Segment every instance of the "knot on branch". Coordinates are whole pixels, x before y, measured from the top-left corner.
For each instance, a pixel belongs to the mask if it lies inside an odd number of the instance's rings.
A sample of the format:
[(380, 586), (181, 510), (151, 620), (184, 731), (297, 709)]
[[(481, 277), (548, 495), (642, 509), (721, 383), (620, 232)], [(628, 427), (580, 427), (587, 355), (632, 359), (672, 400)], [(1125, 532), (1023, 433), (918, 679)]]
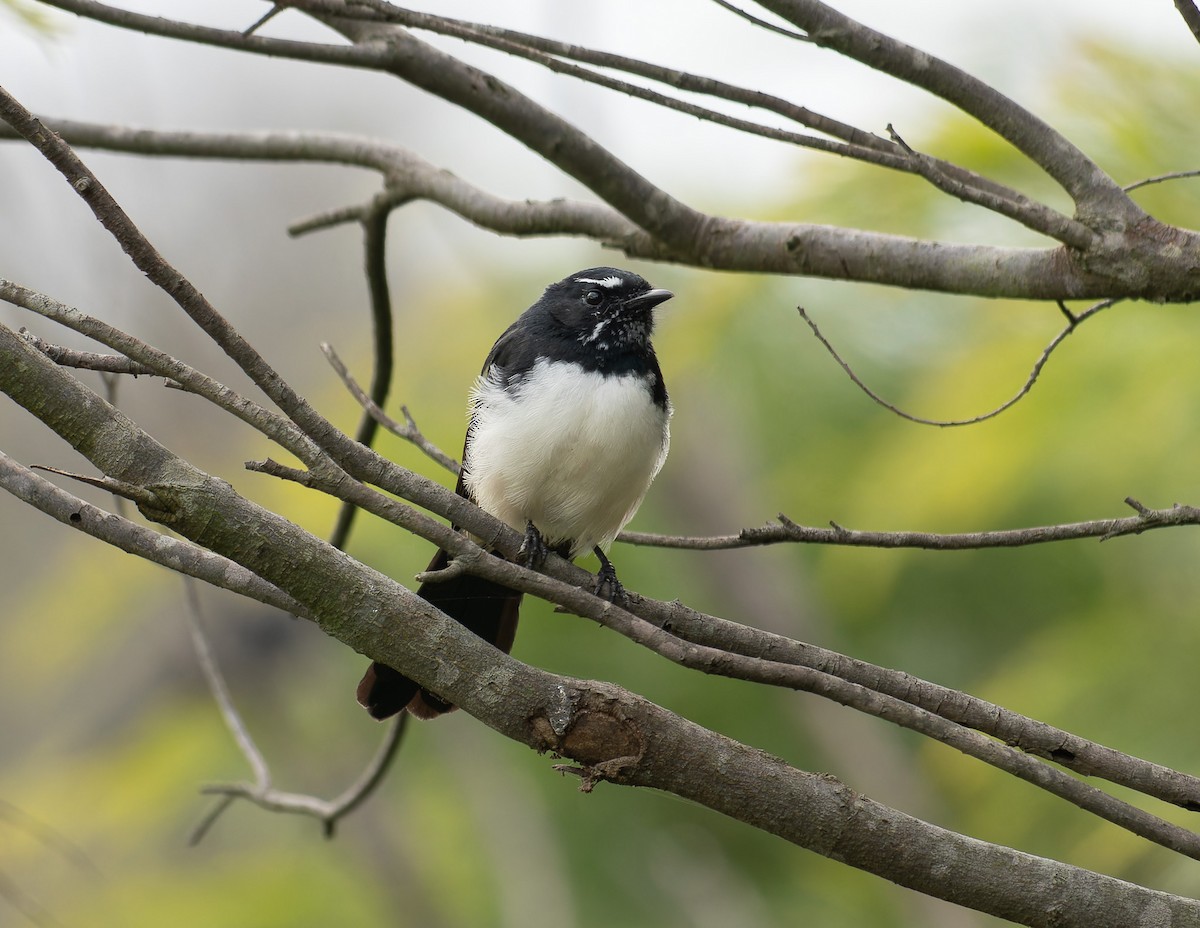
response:
[[(581, 778), (580, 791), (590, 792), (596, 783), (605, 780), (618, 783), (628, 782), (629, 774), (640, 763), (645, 751), (645, 740), (638, 723), (624, 712), (619, 702), (607, 701), (602, 705), (584, 705), (572, 711), (566, 726), (559, 735), (550, 717), (538, 716), (532, 720), (535, 734), (545, 749), (577, 762), (580, 766), (561, 764), (554, 767), (561, 772), (577, 775)], [(589, 698), (582, 694), (582, 702)]]

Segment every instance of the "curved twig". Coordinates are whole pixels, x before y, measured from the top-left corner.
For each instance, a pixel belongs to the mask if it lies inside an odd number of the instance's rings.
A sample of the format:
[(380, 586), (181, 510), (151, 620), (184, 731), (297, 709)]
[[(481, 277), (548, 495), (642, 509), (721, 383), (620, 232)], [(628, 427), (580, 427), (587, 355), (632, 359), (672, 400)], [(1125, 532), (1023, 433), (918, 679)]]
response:
[(817, 325), (802, 307), (798, 306), (797, 310), (818, 340), (858, 388), (877, 404), (904, 419), (919, 424), (945, 428), (966, 426), (984, 422), (1001, 414), (1029, 394), (1054, 350), (1087, 319), (1116, 304), (1120, 300), (1108, 299), (1096, 304), (1079, 314), (1072, 313), (1060, 302), (1060, 306), (1068, 319), (1068, 325), (1053, 338), (1040, 355), (1023, 385), (1010, 399), (989, 411), (969, 418), (953, 420), (939, 420), (922, 417), (905, 411), (884, 399), (865, 384), (822, 333)]
[(418, 427), (406, 406), (400, 406), (406, 421), (402, 424), (386, 414), (380, 406), (366, 393), (349, 372), (344, 363), (330, 344), (323, 343), (320, 347), (332, 367), (347, 388), (369, 416), (394, 435), (413, 444), (425, 454), (456, 477), (461, 469), (459, 463), (427, 439)]
[(798, 41), (811, 42), (811, 40), (807, 35), (800, 32), (795, 32), (755, 16), (726, 0), (712, 0), (717, 4), (741, 18), (759, 27)]
[(283, 792), (272, 787), (270, 768), (237, 710), (201, 625), (200, 604), (194, 585), (185, 578), (190, 633), (201, 669), (228, 729), (251, 768), (254, 779), (252, 783), (224, 784), (205, 787), (202, 792), (221, 796), (194, 828), (189, 838), (189, 844), (197, 845), (236, 798), (243, 798), (271, 811), (310, 815), (321, 820), (325, 837), (332, 837), (338, 821), (365, 801), (382, 780), (401, 742), (408, 713), (403, 713), (388, 726), (384, 741), (360, 776), (335, 799), (327, 801), (311, 795)]

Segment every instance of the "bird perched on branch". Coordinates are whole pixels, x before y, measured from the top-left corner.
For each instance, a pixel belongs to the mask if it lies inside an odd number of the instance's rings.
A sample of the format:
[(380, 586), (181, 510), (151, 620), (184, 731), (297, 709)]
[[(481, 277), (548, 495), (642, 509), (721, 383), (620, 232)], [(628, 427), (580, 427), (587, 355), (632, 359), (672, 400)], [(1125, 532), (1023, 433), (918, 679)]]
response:
[[(521, 554), (527, 565), (537, 566), (550, 550), (570, 559), (594, 550), (601, 562), (596, 591), (614, 599), (621, 594), (615, 571), (604, 551), (636, 511), (668, 453), (671, 406), (651, 340), (655, 307), (674, 296), (630, 272), (602, 266), (580, 271), (554, 284), (495, 341), (470, 397), (470, 416), (457, 492), (526, 535)], [(437, 582), (424, 582), (417, 591), (420, 596), (502, 650), (512, 649), (522, 594), (487, 579), (462, 573)], [(358, 687), (358, 701), (378, 720), (406, 710), (421, 718), (431, 718), (454, 709), (451, 704), (388, 666), (374, 662)], [(439, 549), (428, 571), (444, 570), (451, 559)]]

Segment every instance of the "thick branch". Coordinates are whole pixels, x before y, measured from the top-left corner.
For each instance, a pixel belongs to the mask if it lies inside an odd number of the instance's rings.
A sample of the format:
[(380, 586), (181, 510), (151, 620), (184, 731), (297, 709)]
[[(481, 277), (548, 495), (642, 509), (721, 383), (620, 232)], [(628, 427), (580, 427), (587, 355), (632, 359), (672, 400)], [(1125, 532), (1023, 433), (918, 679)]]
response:
[(0, 451), (0, 487), (30, 505), (62, 523), (106, 542), (122, 550), (182, 574), (305, 618), (310, 617), (301, 605), (274, 586), (226, 558), (103, 510), (61, 489)]
[[(642, 61), (559, 42), (524, 33), (398, 8), (381, 0), (371, 0), (368, 18), (422, 28), (490, 47), (537, 62), (548, 69), (717, 124), (743, 132), (923, 176), (944, 192), (1011, 218), (1033, 230), (1076, 247), (1087, 247), (1094, 234), (1081, 224), (1015, 190), (938, 159), (916, 153), (906, 146), (893, 143), (770, 95)], [(829, 133), (840, 141), (781, 130), (702, 107), (563, 61), (559, 58), (583, 61), (640, 75), (677, 88), (771, 110), (801, 124)], [(344, 0), (302, 0), (295, 5), (309, 11), (346, 15)]]
[[(648, 234), (621, 246), (632, 256), (716, 268), (826, 277), (940, 291), (1036, 299), (1068, 299), (1125, 297), (1184, 302), (1200, 291), (1200, 237), (1195, 232), (1162, 225), (1142, 214), (1118, 187), (1116, 197), (1104, 194), (1108, 180), (1055, 134), (1042, 138), (1041, 123), (992, 90), (1002, 114), (1028, 121), (1023, 133), (1031, 145), (1040, 138), (1042, 160), (1059, 161), (1074, 190), (1089, 176), (1097, 184), (1087, 208), (1110, 210), (1099, 220), (1109, 231), (1084, 252), (963, 246), (797, 223), (762, 223), (704, 215), (677, 201), (595, 143), (590, 137), (495, 78), (421, 42), (394, 26), (341, 19), (331, 23), (359, 43), (351, 47), (313, 44), (253, 36), (131, 13), (91, 0), (52, 0), (52, 5), (127, 28), (245, 51), (386, 71), (473, 112), (509, 134), (587, 186)], [(887, 47), (908, 70), (929, 58), (887, 39)], [(962, 72), (938, 62), (939, 86)], [(874, 34), (860, 26), (853, 40), (869, 44)], [(811, 2), (803, 8), (827, 9)]]
[(1194, 0), (1174, 0), (1175, 6), (1189, 29), (1197, 40), (1200, 41), (1200, 10), (1197, 9)]
[(876, 31), (844, 15), (818, 0), (762, 0), (761, 5), (802, 29), (812, 41), (935, 94), (975, 118), (1013, 144), (1057, 181), (1074, 200), (1080, 213), (1092, 217), (1104, 214), (1133, 224), (1144, 215), (1119, 186), (1090, 159), (1052, 127), (987, 84), (948, 63)]
[(293, 525), (238, 496), (227, 483), (214, 480), (169, 453), (125, 417), (14, 334), (0, 328), (0, 387), (115, 479), (143, 485), (170, 506), (149, 516), (166, 521), (194, 542), (233, 559), (303, 603), (328, 633), (432, 688), (500, 732), (540, 750), (552, 750), (585, 766), (591, 779), (654, 787), (681, 795), (811, 849), (927, 893), (1030, 925), (1099, 926), (1135, 924), (1151, 906), (1184, 924), (1200, 924), (1200, 903), (1145, 889), (1070, 866), (953, 834), (865, 799), (835, 779), (798, 771), (777, 759), (702, 728), (615, 687), (572, 680), (531, 668), (490, 647), (399, 585)]

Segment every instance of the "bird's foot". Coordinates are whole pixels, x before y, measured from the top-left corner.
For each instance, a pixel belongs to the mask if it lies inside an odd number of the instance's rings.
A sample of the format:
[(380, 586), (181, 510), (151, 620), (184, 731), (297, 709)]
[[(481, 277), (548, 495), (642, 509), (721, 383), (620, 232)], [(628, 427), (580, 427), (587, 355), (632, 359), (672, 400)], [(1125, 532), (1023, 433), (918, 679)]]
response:
[(524, 539), (520, 548), (517, 553), (517, 558), (521, 565), (529, 569), (538, 570), (543, 566), (550, 551), (537, 527), (531, 521), (527, 521)]
[(596, 596), (617, 604), (624, 602), (628, 598), (617, 576), (616, 569), (601, 549), (597, 546), (593, 549), (601, 564), (593, 591)]

